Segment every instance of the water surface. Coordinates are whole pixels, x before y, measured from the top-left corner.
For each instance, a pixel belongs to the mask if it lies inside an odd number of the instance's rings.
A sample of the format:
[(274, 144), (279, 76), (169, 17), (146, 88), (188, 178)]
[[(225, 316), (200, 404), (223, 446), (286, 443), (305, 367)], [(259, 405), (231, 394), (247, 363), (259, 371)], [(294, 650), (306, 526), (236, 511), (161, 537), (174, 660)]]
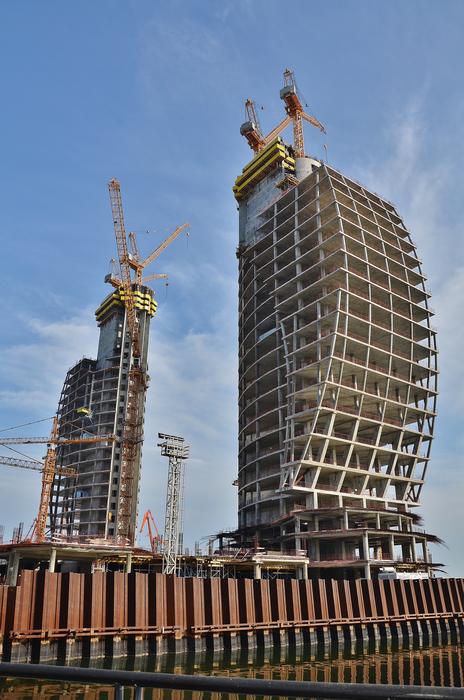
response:
[[(235, 656), (225, 652), (215, 656), (211, 654), (155, 657), (132, 657), (86, 661), (87, 666), (174, 673), (205, 674), (273, 679), (354, 683), (391, 684), (460, 687), (464, 686), (464, 645), (447, 645), (446, 646), (396, 651), (372, 651), (368, 653), (345, 651), (336, 655), (316, 654), (305, 648), (298, 649), (245, 652)], [(112, 686), (59, 683), (8, 679), (0, 682), (0, 699), (28, 700), (35, 697), (58, 698), (111, 700), (116, 697)], [(144, 693), (144, 699), (163, 700), (237, 700), (245, 696), (211, 693), (146, 689)], [(133, 690), (126, 689), (125, 698), (133, 698)]]

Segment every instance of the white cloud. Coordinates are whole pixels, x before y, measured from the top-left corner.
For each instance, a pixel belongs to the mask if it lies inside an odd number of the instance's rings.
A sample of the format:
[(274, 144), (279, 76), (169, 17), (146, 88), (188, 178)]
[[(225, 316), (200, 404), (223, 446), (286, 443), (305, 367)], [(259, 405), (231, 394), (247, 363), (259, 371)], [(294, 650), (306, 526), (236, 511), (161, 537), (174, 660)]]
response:
[[(425, 273), (430, 279), (434, 289), (443, 282), (450, 266), (455, 262), (456, 248), (463, 253), (456, 230), (450, 228), (450, 219), (445, 208), (446, 194), (451, 189), (456, 173), (448, 158), (440, 157), (440, 151), (430, 151), (430, 136), (427, 132), (424, 110), (424, 101), (419, 97), (414, 97), (404, 109), (393, 116), (386, 133), (386, 140), (389, 147), (389, 156), (383, 164), (376, 160), (365, 161), (355, 168), (355, 176), (364, 184), (392, 201), (402, 216), (407, 227), (411, 230), (413, 242), (418, 245), (419, 256), (425, 263)], [(455, 244), (452, 254), (450, 246), (442, 244), (452, 238)]]
[(58, 398), (66, 371), (83, 355), (92, 356), (96, 351), (97, 328), (93, 321), (93, 310), (85, 309), (65, 321), (53, 322), (38, 318), (21, 318), (17, 321), (24, 326), (24, 332), (30, 337), (28, 341), (0, 348), (0, 393), (1, 411), (6, 415), (10, 409), (20, 409), (36, 417), (53, 414), (56, 410)]
[(411, 232), (413, 242), (417, 244), (419, 257), (424, 261), (423, 273), (430, 278), (432, 291), (431, 306), (436, 310), (436, 317), (432, 322), (438, 326), (439, 368), (440, 372), (439, 385), (438, 417), (430, 467), (422, 495), (425, 528), (429, 532), (435, 533), (444, 539), (448, 549), (433, 547), (434, 558), (445, 563), (450, 574), (462, 575), (462, 527), (458, 517), (461, 508), (460, 497), (464, 486), (463, 447), (461, 434), (457, 432), (457, 418), (464, 409), (464, 373), (462, 369), (462, 349), (464, 345), (462, 302), (464, 295), (464, 252), (462, 238), (464, 223), (462, 208), (452, 206), (456, 183), (460, 181), (461, 162), (457, 151), (451, 145), (451, 139), (458, 143), (458, 134), (453, 134), (442, 153), (437, 144), (435, 150), (430, 149), (431, 140), (422, 98), (414, 98), (392, 121), (387, 133), (387, 142), (390, 154), (382, 165), (377, 160), (361, 164), (354, 173), (359, 181), (393, 201)]

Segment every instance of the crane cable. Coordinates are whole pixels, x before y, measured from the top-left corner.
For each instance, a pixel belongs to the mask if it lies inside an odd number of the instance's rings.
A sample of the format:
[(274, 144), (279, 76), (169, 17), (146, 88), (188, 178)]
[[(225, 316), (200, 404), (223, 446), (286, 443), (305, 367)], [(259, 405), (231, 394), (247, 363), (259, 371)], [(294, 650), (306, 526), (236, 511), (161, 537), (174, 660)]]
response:
[[(0, 443), (0, 446), (8, 449), (22, 456), (43, 466), (43, 462), (34, 458), (29, 455), (9, 446)], [(1, 455), (0, 458), (1, 460)]]
[(39, 423), (44, 422), (49, 420), (53, 420), (54, 416), (46, 418), (42, 419), (41, 419), (18, 425), (0, 430), (0, 433), (6, 432), (12, 430), (22, 427)]

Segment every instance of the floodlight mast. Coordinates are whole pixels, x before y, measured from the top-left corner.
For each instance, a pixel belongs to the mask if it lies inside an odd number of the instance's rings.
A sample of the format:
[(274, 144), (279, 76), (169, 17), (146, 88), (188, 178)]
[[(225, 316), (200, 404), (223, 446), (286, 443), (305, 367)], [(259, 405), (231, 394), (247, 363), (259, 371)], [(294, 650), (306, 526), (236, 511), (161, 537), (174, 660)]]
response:
[(173, 574), (177, 572), (180, 549), (184, 477), (185, 463), (189, 456), (189, 445), (185, 444), (184, 438), (159, 432), (158, 437), (163, 441), (157, 444), (161, 449), (161, 456), (168, 456), (169, 462), (166, 498), (165, 529), (163, 541), (163, 574)]

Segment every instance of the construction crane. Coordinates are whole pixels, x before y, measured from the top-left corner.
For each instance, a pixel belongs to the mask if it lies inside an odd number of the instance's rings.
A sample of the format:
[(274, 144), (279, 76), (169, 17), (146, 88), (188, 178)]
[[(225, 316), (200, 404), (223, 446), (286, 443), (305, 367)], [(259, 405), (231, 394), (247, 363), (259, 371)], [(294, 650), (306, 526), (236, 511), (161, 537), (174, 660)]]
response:
[(163, 564), (162, 571), (166, 574), (176, 574), (182, 533), (183, 493), (185, 462), (189, 456), (189, 446), (185, 444), (184, 438), (159, 432), (158, 437), (163, 441), (157, 445), (161, 448), (161, 456), (168, 456), (169, 462), (166, 501), (165, 528), (163, 542)]
[[(128, 264), (130, 269), (134, 271), (134, 283), (138, 285), (145, 285), (151, 281), (161, 279), (167, 279), (168, 275), (164, 273), (155, 273), (145, 276), (143, 275), (145, 268), (153, 262), (182, 232), (188, 228), (189, 224), (185, 223), (178, 227), (148, 256), (145, 259), (141, 260), (136, 238), (135, 232), (129, 232), (128, 236), (130, 249), (128, 253)], [(113, 285), (114, 287), (119, 289), (123, 284), (122, 280), (113, 271), (105, 277), (105, 281)], [(115, 262), (113, 258), (111, 263)], [(189, 235), (187, 230), (187, 236)]]
[(0, 456), (0, 464), (35, 470), (42, 472), (42, 481), (40, 501), (36, 520), (34, 538), (36, 542), (43, 542), (45, 538), (47, 516), (53, 483), (55, 475), (74, 476), (76, 471), (71, 468), (56, 468), (56, 446), (66, 444), (109, 442), (115, 441), (116, 437), (112, 435), (89, 436), (78, 438), (59, 438), (58, 418), (54, 416), (53, 421), (51, 435), (47, 437), (26, 437), (0, 438), (0, 446), (5, 446), (23, 444), (48, 444), (47, 452), (43, 463), (36, 460), (22, 460)]
[(242, 130), (246, 123), (241, 128), (241, 132), (247, 139), (250, 146), (255, 152), (259, 152), (275, 139), (291, 122), (293, 125), (293, 146), (296, 157), (304, 157), (305, 153), (303, 126), (303, 119), (325, 134), (326, 130), (322, 123), (315, 117), (305, 112), (299, 95), (294, 74), (289, 68), (284, 71), (284, 86), (280, 91), (280, 97), (284, 102), (287, 115), (278, 125), (261, 140), (256, 140), (251, 144), (248, 132), (243, 132)]
[(303, 127), (303, 119), (317, 128), (322, 132), (326, 133), (325, 127), (314, 117), (305, 112), (301, 103), (296, 84), (294, 73), (290, 69), (286, 69), (284, 73), (284, 86), (280, 92), (280, 98), (284, 101), (287, 114), (293, 123), (294, 143), (295, 157), (304, 157), (305, 153)]
[[(136, 504), (137, 494), (133, 484), (139, 445), (143, 439), (143, 414), (145, 395), (148, 383), (146, 369), (141, 366), (141, 353), (139, 329), (133, 294), (133, 284), (137, 285), (144, 284), (143, 271), (152, 262), (189, 226), (186, 222), (177, 228), (144, 260), (140, 260), (135, 233), (131, 233), (128, 241), (125, 228), (120, 184), (118, 180), (112, 179), (108, 185), (117, 247), (120, 277), (107, 280), (119, 288), (126, 311), (126, 321), (131, 343), (132, 357), (129, 373), (129, 386), (121, 451), (120, 483), (117, 522), (117, 537), (120, 542), (133, 545), (135, 538), (135, 533), (132, 523), (132, 514)], [(132, 269), (136, 279), (132, 279)]]
[(153, 516), (151, 510), (147, 510), (144, 515), (142, 521), (140, 528), (140, 533), (142, 533), (146, 525), (150, 542), (151, 549), (153, 554), (158, 554), (160, 548), (162, 543), (162, 539), (160, 535)]
[(245, 108), (246, 118), (245, 122), (241, 125), (240, 132), (247, 140), (249, 145), (254, 152), (257, 153), (265, 147), (266, 143), (261, 128), (253, 100), (247, 99), (245, 103)]

